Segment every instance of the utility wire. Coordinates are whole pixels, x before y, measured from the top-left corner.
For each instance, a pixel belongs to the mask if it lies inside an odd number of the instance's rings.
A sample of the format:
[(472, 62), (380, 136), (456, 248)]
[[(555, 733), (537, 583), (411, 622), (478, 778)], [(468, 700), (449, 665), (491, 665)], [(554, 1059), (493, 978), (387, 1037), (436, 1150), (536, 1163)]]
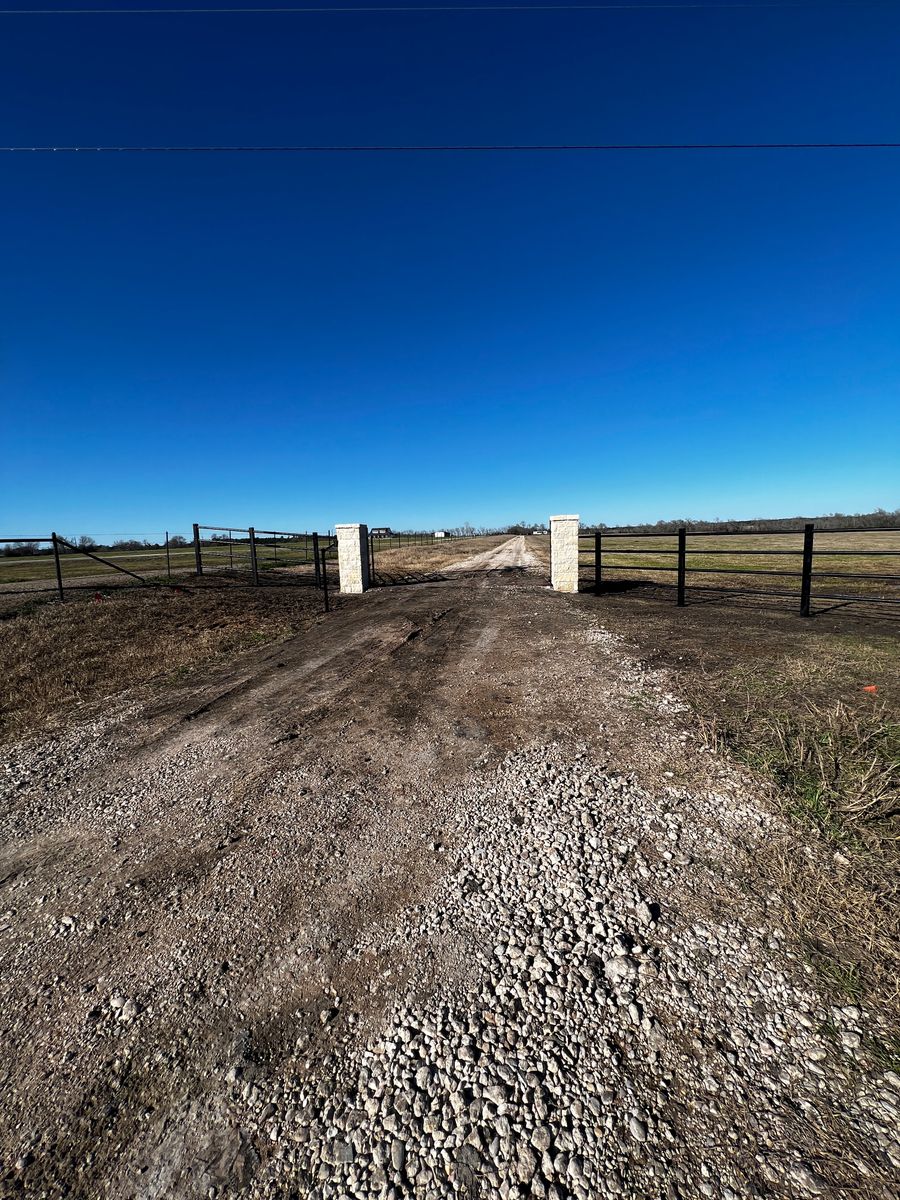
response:
[(554, 12), (702, 10), (736, 10), (819, 9), (823, 7), (853, 8), (866, 7), (894, 7), (896, 0), (756, 0), (729, 0), (723, 3), (704, 2), (700, 2), (563, 4), (407, 5), (301, 6), (225, 7), (84, 8), (0, 9), (0, 15), (34, 16), (53, 15), (140, 15), (261, 14), (285, 14), (450, 13)]
[(565, 144), (559, 143), (513, 144), (335, 144), (279, 145), (85, 146), (0, 146), (0, 153), (44, 153), (183, 154), (254, 154), (430, 153), (547, 152), (694, 151), (809, 150), (870, 149), (900, 149), (900, 142), (763, 142), (757, 143), (641, 143)]

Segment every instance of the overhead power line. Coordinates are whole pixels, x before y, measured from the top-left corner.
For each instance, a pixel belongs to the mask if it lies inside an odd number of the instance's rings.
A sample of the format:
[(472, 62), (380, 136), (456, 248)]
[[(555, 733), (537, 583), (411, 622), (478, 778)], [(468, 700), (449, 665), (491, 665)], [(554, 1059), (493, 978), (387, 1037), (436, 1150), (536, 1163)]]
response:
[(207, 145), (88, 146), (84, 145), (52, 146), (0, 146), (0, 153), (127, 154), (135, 153), (156, 154), (245, 154), (443, 153), (570, 152), (602, 152), (803, 150), (878, 149), (900, 149), (900, 142), (733, 142), (729, 143), (569, 143), (497, 144), (387, 144)]
[(639, 3), (464, 5), (359, 5), (347, 6), (331, 5), (276, 6), (166, 7), (134, 8), (125, 7), (82, 8), (0, 9), (0, 15), (33, 16), (58, 15), (151, 15), (252, 14), (257, 15), (290, 14), (447, 13), (558, 12), (700, 10), (736, 10), (819, 9), (823, 7), (853, 8), (896, 6), (896, 0), (756, 0), (729, 0), (725, 4), (699, 0), (699, 2)]

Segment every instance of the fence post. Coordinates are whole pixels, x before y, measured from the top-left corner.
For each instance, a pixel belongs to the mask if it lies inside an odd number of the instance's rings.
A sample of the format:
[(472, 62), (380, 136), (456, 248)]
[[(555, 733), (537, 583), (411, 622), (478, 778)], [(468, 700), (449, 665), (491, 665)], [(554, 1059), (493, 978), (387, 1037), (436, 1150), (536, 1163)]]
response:
[(321, 550), (321, 576), (323, 589), (324, 605), (324, 611), (327, 613), (330, 607), (329, 602), (326, 555), (326, 550)]
[(315, 584), (316, 587), (320, 587), (322, 582), (321, 571), (321, 566), (319, 558), (319, 536), (317, 532), (312, 532), (312, 547), (314, 564)]
[(804, 527), (804, 535), (801, 582), (800, 614), (804, 617), (811, 617), (811, 589), (814, 547), (814, 523), (806, 523)]
[(558, 515), (550, 517), (551, 539), (551, 584), (554, 590), (577, 594), (579, 583), (579, 515)]
[(602, 554), (601, 541), (601, 532), (595, 532), (594, 547), (595, 573), (595, 594), (600, 594), (601, 584), (601, 558)]
[(255, 528), (251, 526), (248, 530), (252, 581), (254, 586), (258, 586), (259, 582), (255, 536)]
[(54, 557), (57, 585), (60, 602), (64, 602), (64, 591), (59, 550), (59, 544), (56, 532), (52, 532), (51, 537)]
[(165, 531), (165, 543), (167, 567), (167, 578), (171, 581), (170, 545), (169, 542), (169, 531)]
[(203, 572), (199, 527), (198, 523), (193, 523), (193, 537), (195, 557), (195, 563), (196, 575), (202, 576)]
[(686, 527), (679, 527), (678, 533), (677, 576), (677, 606), (685, 607), (686, 561)]

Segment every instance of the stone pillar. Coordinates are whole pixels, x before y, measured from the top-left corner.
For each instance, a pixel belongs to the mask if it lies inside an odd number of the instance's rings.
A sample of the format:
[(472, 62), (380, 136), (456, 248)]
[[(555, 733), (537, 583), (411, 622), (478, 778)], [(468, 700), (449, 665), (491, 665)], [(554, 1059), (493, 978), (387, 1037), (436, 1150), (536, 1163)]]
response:
[(571, 593), (578, 592), (579, 574), (579, 515), (558, 515), (550, 517), (551, 543), (551, 582), (554, 590)]
[(340, 587), (341, 593), (362, 593), (370, 587), (368, 545), (368, 529), (365, 524), (353, 523), (335, 525), (337, 541)]

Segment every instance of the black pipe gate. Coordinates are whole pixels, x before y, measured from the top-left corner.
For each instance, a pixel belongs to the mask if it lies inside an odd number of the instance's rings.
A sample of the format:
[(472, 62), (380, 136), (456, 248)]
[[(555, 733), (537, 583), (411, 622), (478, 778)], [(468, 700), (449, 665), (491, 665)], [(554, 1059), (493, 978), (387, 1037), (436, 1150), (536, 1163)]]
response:
[[(234, 571), (245, 570), (249, 572), (254, 585), (259, 585), (261, 572), (295, 566), (311, 565), (313, 585), (321, 586), (321, 574), (320, 535), (316, 532), (299, 532), (264, 530), (253, 527), (222, 527), (193, 523), (193, 538), (196, 575), (203, 575), (205, 568)], [(332, 552), (337, 543), (331, 538), (325, 552)], [(296, 576), (296, 582), (311, 582), (305, 576)], [(203, 537), (204, 533), (211, 533), (212, 537)]]
[[(322, 588), (324, 611), (330, 611), (329, 582), (327, 572), (328, 558), (335, 560), (337, 553), (337, 539), (331, 535), (320, 535), (317, 531), (303, 532), (264, 530), (253, 527), (223, 527), (193, 523), (193, 539), (196, 575), (203, 575), (206, 569), (230, 572), (248, 571), (253, 586), (260, 586), (269, 571), (271, 583), (277, 570), (279, 582)], [(298, 566), (312, 566), (310, 574), (287, 574), (284, 569)], [(205, 539), (204, 532), (214, 535)]]
[[(799, 591), (744, 588), (722, 588), (709, 584), (696, 584), (692, 590), (798, 599), (800, 616), (811, 617), (813, 599), (859, 603), (900, 604), (900, 594), (875, 596), (862, 593), (813, 592), (814, 579), (865, 580), (900, 584), (900, 574), (825, 570), (815, 568), (815, 558), (847, 557), (852, 558), (892, 557), (900, 560), (900, 548), (833, 548), (815, 544), (816, 535), (829, 537), (892, 533), (900, 537), (900, 528), (849, 527), (840, 529), (818, 528), (810, 521), (801, 529), (729, 530), (691, 530), (682, 526), (676, 532), (638, 531), (623, 529), (586, 530), (579, 533), (579, 564), (586, 559), (594, 563), (594, 594), (605, 591), (604, 556), (607, 570), (622, 573), (635, 569), (634, 564), (618, 565), (608, 560), (628, 556), (675, 556), (675, 565), (669, 566), (655, 565), (639, 568), (646, 573), (675, 573), (676, 604), (683, 608), (687, 602), (687, 575), (756, 575), (799, 580)], [(772, 548), (688, 548), (688, 539), (703, 537), (735, 538), (740, 537), (795, 536), (803, 534), (800, 549)], [(792, 557), (801, 559), (800, 570), (755, 567), (688, 565), (689, 554), (701, 557), (713, 556)], [(676, 538), (675, 547), (638, 547), (608, 548), (607, 539), (636, 539), (641, 538)]]

